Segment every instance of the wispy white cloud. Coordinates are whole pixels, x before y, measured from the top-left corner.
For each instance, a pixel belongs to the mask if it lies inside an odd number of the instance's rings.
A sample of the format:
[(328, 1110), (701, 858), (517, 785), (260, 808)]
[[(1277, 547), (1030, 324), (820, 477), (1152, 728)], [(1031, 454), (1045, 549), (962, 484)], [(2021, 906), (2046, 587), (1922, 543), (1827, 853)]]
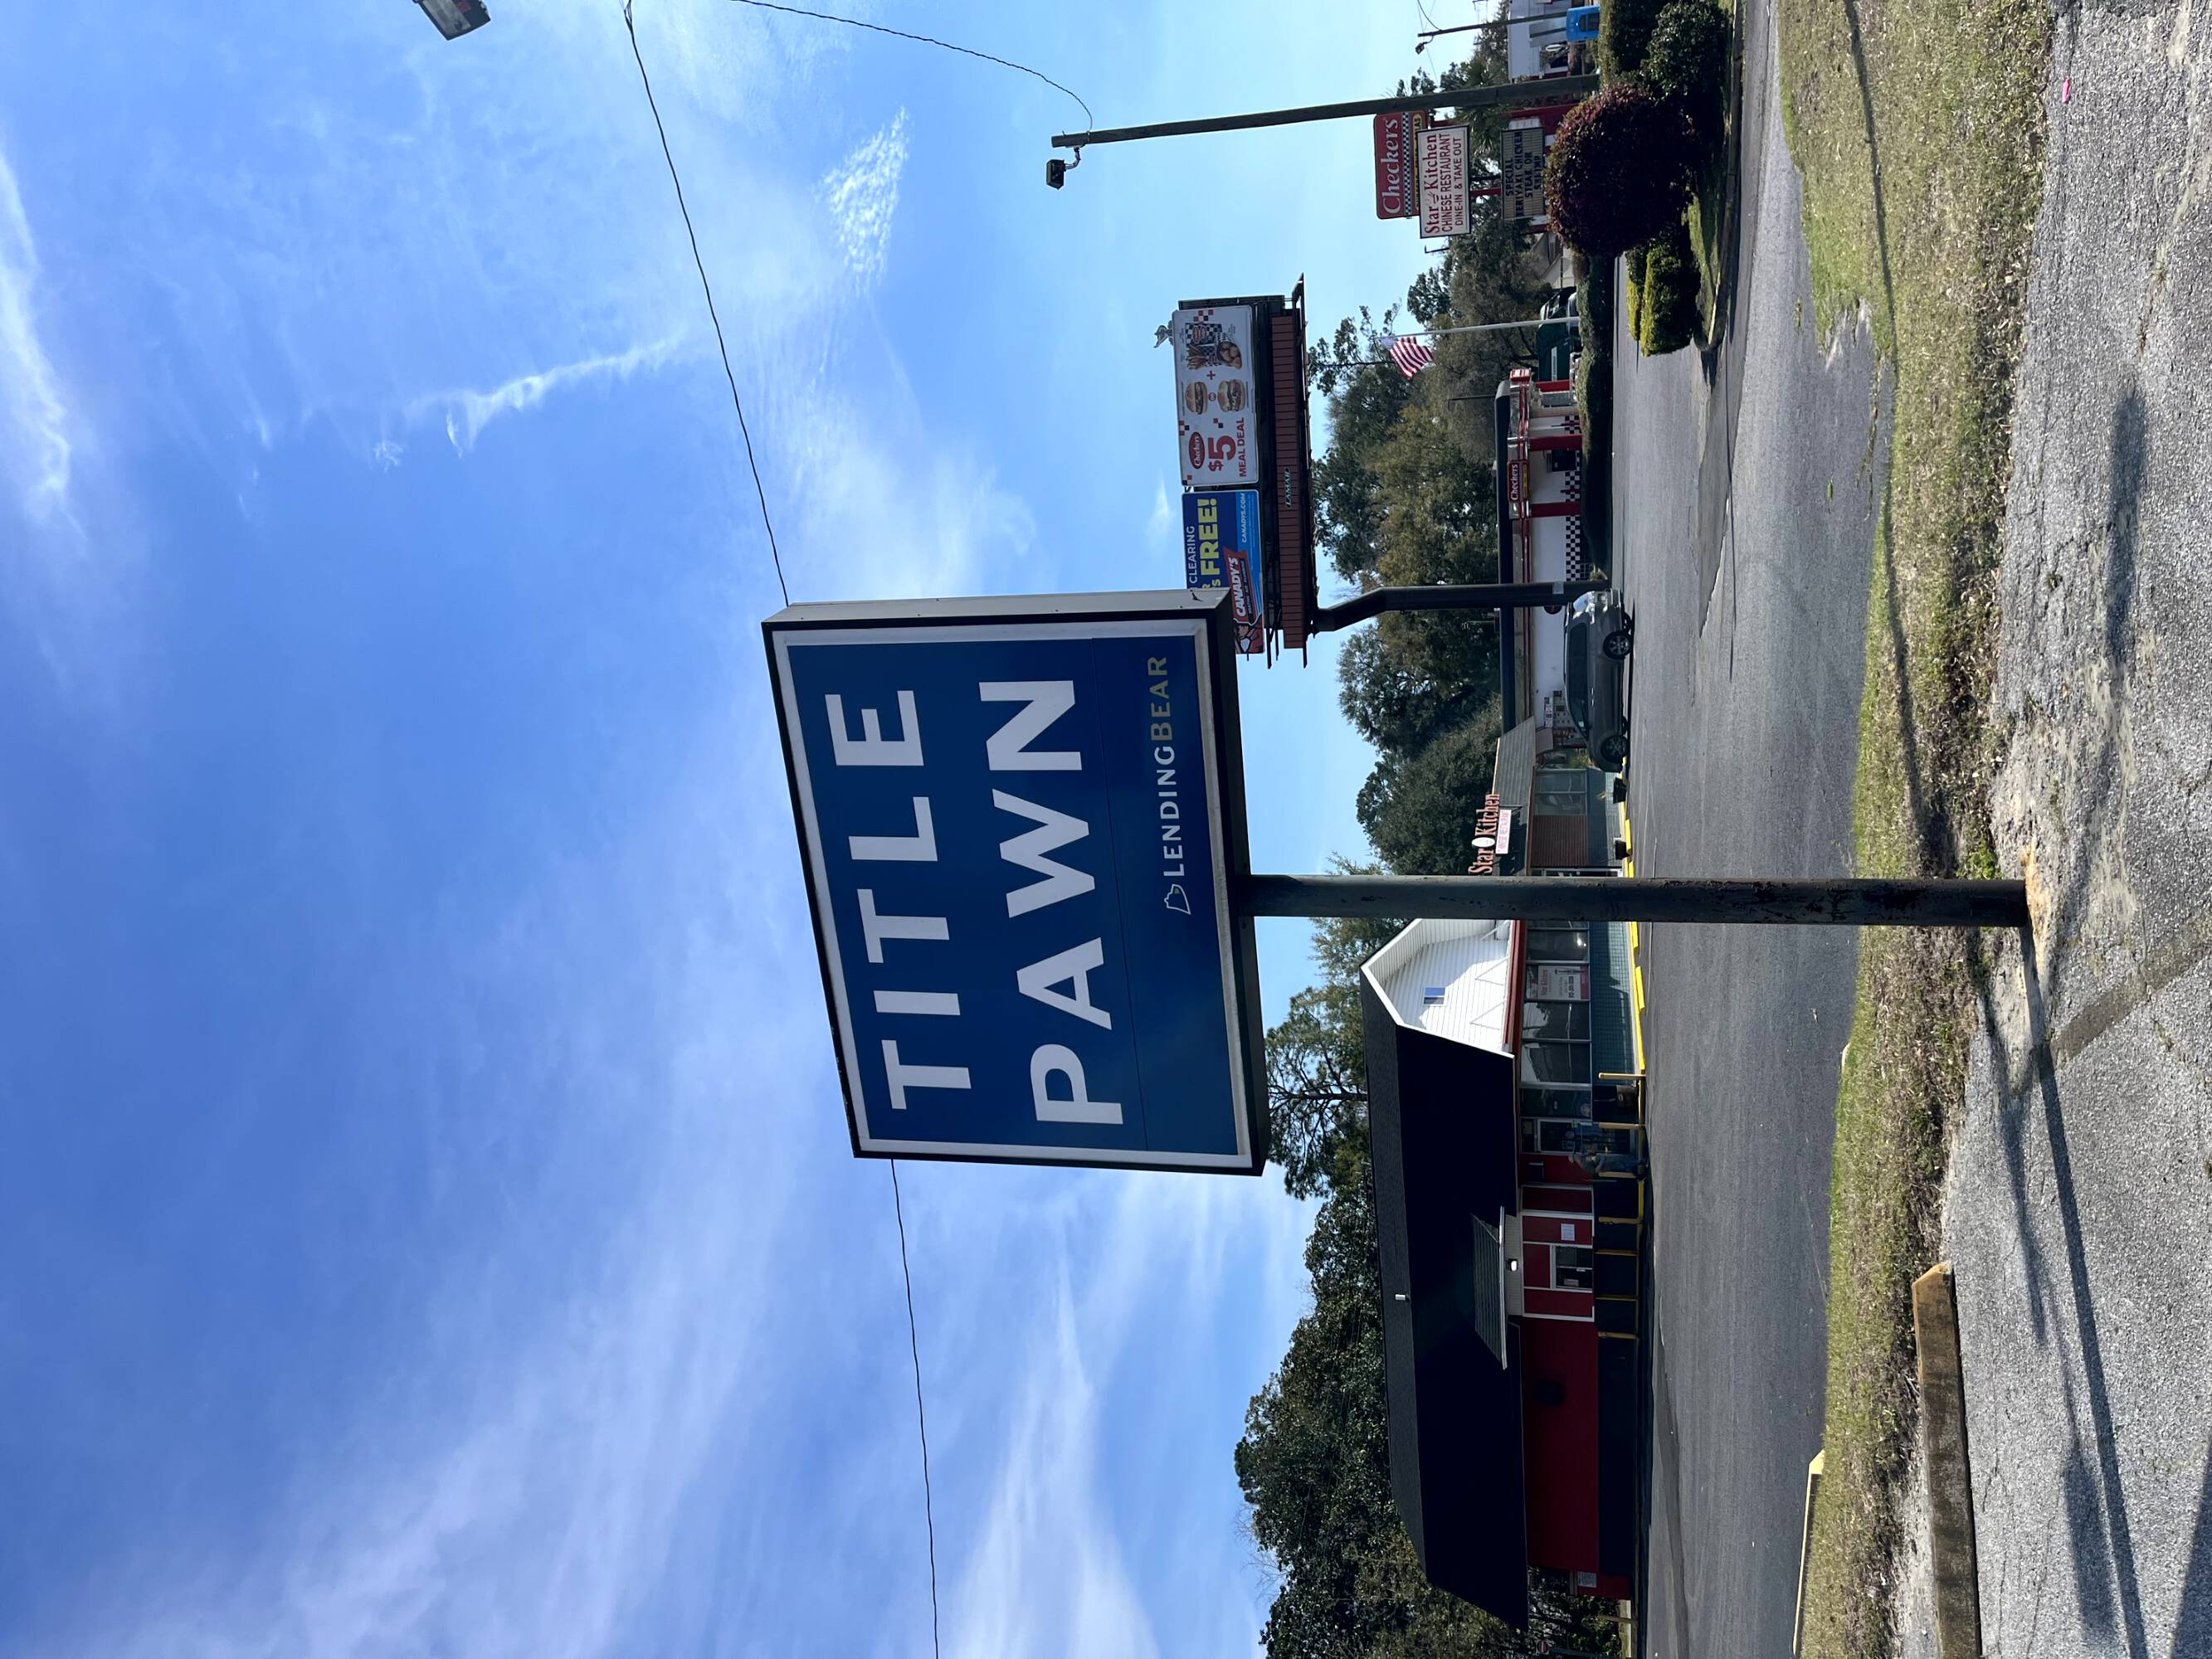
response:
[(1176, 541), (1179, 530), (1178, 514), (1162, 477), (1156, 483), (1156, 494), (1147, 528), (1150, 544), (1171, 547)]
[[(486, 392), (462, 389), (432, 393), (417, 399), (410, 409), (410, 418), (417, 420), (441, 411), (446, 434), (458, 453), (466, 454), (487, 425), (505, 416), (535, 408), (556, 389), (593, 381), (622, 381), (641, 369), (652, 369), (670, 360), (675, 342), (664, 341), (613, 354), (592, 356), (514, 378)], [(380, 442), (376, 458), (382, 461), (385, 446)]]
[(953, 1651), (981, 1658), (1142, 1659), (1160, 1650), (1101, 1494), (1099, 1389), (1079, 1342), (1073, 1297), (1063, 1271), (1051, 1319), (1023, 1367), (1019, 1401), (1005, 1435), (1000, 1469), (980, 1534), (967, 1559), (952, 1604)]
[(68, 415), (58, 381), (41, 340), (36, 319), (35, 291), (40, 270), (35, 244), (14, 173), (4, 154), (0, 154), (0, 416), (4, 416), (5, 442), (4, 463), (17, 486), (25, 511), (36, 521), (66, 511), (72, 457)]
[[(243, 1555), (219, 1528), (192, 1541), (197, 1554), (125, 1568), (40, 1655), (96, 1652), (124, 1659), (377, 1659), (391, 1654), (453, 1653), (480, 1659), (592, 1659), (642, 1648), (705, 1652), (708, 1632), (672, 1631), (666, 1609), (650, 1606), (703, 1487), (713, 1515), (730, 1500), (732, 1449), (754, 1435), (764, 1346), (779, 1340), (777, 1280), (803, 1253), (788, 1123), (770, 1123), (750, 1079), (823, 1073), (813, 1030), (732, 1022), (729, 1010), (770, 1000), (784, 971), (758, 951), (751, 881), (783, 828), (744, 817), (744, 775), (773, 760), (773, 739), (734, 716), (715, 726), (687, 781), (618, 856), (587, 866), (549, 865), (522, 905), (482, 933), (440, 917), (411, 942), (416, 964), (361, 995), (363, 1006), (413, 1035), (410, 1100), (432, 1121), (423, 1153), (432, 1176), (504, 1206), (477, 1251), (436, 1262), (419, 1324), (351, 1401), (340, 1434), (286, 1448), (290, 1480), (270, 1498), (278, 1511)], [(526, 1119), (538, 1142), (535, 1188), (482, 1192), (481, 1142)], [(543, 1034), (501, 1059), (507, 1085), (484, 1082), (485, 1012), (507, 998), (526, 1000), (546, 1016)], [(763, 1144), (785, 1148), (781, 1180), (760, 1179)], [(612, 936), (653, 941), (646, 953), (607, 948)], [(411, 1270), (404, 1246), (387, 1266)]]
[[(1286, 1329), (1305, 1296), (1298, 1250), (1308, 1212), (1258, 1182), (1108, 1174), (1039, 1184), (1042, 1204), (1006, 1193), (1000, 1171), (937, 1171), (923, 1200), (954, 1211), (957, 1253), (990, 1290), (945, 1311), (950, 1328), (925, 1332), (925, 1355), (961, 1355), (943, 1460), (986, 1460), (989, 1473), (965, 1528), (940, 1473), (940, 1549), (950, 1570), (945, 1629), (948, 1650), (999, 1659), (1251, 1650), (1262, 1589), (1220, 1491), (1243, 1395), (1261, 1379), (1221, 1376), (1215, 1346), (1244, 1316)], [(1209, 1413), (1206, 1398), (1227, 1382), (1232, 1395)], [(1251, 1601), (1223, 1591), (1243, 1585)]]
[(848, 269), (864, 283), (872, 281), (883, 269), (908, 152), (905, 112), (902, 108), (891, 125), (852, 150), (822, 181), (823, 194), (832, 215)]
[(794, 532), (787, 548), (800, 550), (806, 599), (869, 596), (891, 592), (935, 595), (968, 592), (1018, 580), (1012, 573), (1036, 541), (1036, 520), (1024, 500), (1005, 487), (990, 462), (939, 434), (933, 437), (916, 415), (884, 398), (866, 408), (822, 387), (810, 405), (792, 398), (781, 399), (781, 424), (793, 458), (788, 507), (776, 515)]

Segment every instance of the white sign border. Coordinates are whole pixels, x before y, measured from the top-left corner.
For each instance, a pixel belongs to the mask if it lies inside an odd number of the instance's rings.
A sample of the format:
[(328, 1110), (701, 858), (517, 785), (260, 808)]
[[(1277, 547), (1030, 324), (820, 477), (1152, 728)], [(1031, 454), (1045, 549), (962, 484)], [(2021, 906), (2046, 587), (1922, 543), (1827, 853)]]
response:
[[(1460, 237), (1472, 234), (1473, 191), (1469, 173), (1473, 155), (1470, 127), (1467, 124), (1454, 123), (1425, 127), (1417, 137), (1415, 172), (1419, 211), (1417, 221), (1422, 239)], [(1450, 224), (1442, 223), (1432, 228), (1428, 218), (1430, 199), (1425, 186), (1426, 152), (1432, 140), (1455, 147), (1460, 152), (1459, 181), (1456, 190), (1456, 217)]]

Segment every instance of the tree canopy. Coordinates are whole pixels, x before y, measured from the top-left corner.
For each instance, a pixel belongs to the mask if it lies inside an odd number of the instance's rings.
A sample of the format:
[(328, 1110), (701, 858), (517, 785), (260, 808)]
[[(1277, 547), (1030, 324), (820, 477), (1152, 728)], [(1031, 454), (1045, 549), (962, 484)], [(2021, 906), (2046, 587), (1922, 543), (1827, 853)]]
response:
[[(1350, 588), (1493, 581), (1499, 576), (1493, 403), (1496, 388), (1534, 342), (1520, 331), (1434, 337), (1435, 362), (1410, 379), (1387, 361), (1388, 342), (1405, 314), (1430, 328), (1531, 318), (1548, 291), (1539, 262), (1522, 247), (1516, 226), (1498, 217), (1493, 198), (1478, 199), (1475, 229), (1414, 282), (1402, 306), (1348, 316), (1312, 354), (1316, 382), (1325, 396), (1328, 445), (1314, 466), (1317, 538), (1335, 577)], [(1339, 659), (1340, 707), (1379, 757), (1360, 798), (1360, 820), (1383, 862), (1401, 872), (1451, 873), (1463, 870), (1498, 732), (1498, 652), (1495, 615), (1480, 611), (1390, 613), (1349, 637)]]
[[(1279, 1582), (1261, 1638), (1271, 1659), (1502, 1659), (1533, 1650), (1516, 1632), (1427, 1583), (1395, 1508), (1390, 1484), (1380, 1283), (1358, 980), (1360, 965), (1396, 931), (1392, 924), (1340, 919), (1316, 923), (1314, 947), (1321, 982), (1301, 994), (1268, 1038), (1270, 1087), (1275, 1105), (1278, 1154), (1291, 1192), (1321, 1200), (1304, 1255), (1313, 1298), (1276, 1370), (1251, 1401), (1234, 1460), (1254, 1539), (1276, 1567)], [(1532, 1632), (1597, 1653), (1613, 1645), (1603, 1604), (1560, 1595), (1540, 1584), (1532, 1588)]]
[[(1517, 1634), (1426, 1582), (1392, 1498), (1358, 969), (1396, 930), (1396, 924), (1332, 919), (1315, 927), (1317, 983), (1297, 994), (1266, 1044), (1273, 1152), (1289, 1192), (1319, 1202), (1305, 1256), (1313, 1299), (1277, 1370), (1251, 1401), (1234, 1462), (1255, 1540), (1279, 1575), (1262, 1639), (1272, 1659), (1495, 1659), (1527, 1651)], [(1497, 385), (1534, 337), (1516, 331), (1437, 337), (1434, 364), (1410, 380), (1383, 359), (1401, 311), (1349, 316), (1311, 354), (1329, 439), (1313, 476), (1318, 538), (1335, 578), (1346, 587), (1495, 580), (1498, 568), (1492, 399)], [(1496, 617), (1486, 612), (1391, 614), (1350, 635), (1340, 657), (1341, 707), (1379, 758), (1358, 799), (1359, 820), (1382, 862), (1403, 872), (1464, 870), (1499, 735)], [(1401, 313), (1425, 328), (1528, 318), (1547, 293), (1520, 228), (1498, 219), (1494, 198), (1478, 198), (1474, 229), (1412, 284)], [(1537, 1589), (1535, 1627), (1594, 1652), (1611, 1649), (1593, 1604), (1577, 1605)], [(1502, 78), (1495, 40), (1475, 59), (1445, 72), (1447, 86)], [(1476, 155), (1496, 156), (1504, 115), (1491, 109), (1468, 112)]]

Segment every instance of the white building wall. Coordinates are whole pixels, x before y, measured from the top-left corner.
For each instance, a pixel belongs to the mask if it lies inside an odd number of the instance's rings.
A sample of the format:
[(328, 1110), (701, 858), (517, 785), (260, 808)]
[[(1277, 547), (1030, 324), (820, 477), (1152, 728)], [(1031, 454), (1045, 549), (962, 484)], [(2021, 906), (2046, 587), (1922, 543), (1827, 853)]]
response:
[[(1509, 922), (1421, 920), (1410, 924), (1367, 964), (1366, 973), (1401, 1023), (1492, 1051), (1506, 1052), (1504, 1040), (1511, 988), (1509, 982), (1514, 925)], [(1425, 992), (1439, 988), (1444, 994), (1439, 1002), (1426, 1001)]]
[(1541, 46), (1565, 40), (1565, 13), (1581, 0), (1506, 0), (1504, 14), (1510, 21), (1506, 30), (1508, 78), (1516, 81), (1540, 78), (1546, 73), (1540, 61)]

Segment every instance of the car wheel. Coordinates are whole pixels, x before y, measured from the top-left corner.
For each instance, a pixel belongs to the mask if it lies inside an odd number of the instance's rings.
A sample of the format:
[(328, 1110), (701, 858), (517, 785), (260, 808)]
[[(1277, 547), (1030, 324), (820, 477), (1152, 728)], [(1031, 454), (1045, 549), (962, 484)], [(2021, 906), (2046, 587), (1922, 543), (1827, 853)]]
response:
[(1598, 758), (1606, 769), (1618, 772), (1627, 759), (1629, 755), (1629, 745), (1626, 738), (1617, 734), (1606, 738), (1598, 748)]
[(1602, 648), (1607, 657), (1617, 661), (1627, 659), (1632, 648), (1632, 636), (1630, 630), (1624, 627), (1613, 630), (1606, 636)]

